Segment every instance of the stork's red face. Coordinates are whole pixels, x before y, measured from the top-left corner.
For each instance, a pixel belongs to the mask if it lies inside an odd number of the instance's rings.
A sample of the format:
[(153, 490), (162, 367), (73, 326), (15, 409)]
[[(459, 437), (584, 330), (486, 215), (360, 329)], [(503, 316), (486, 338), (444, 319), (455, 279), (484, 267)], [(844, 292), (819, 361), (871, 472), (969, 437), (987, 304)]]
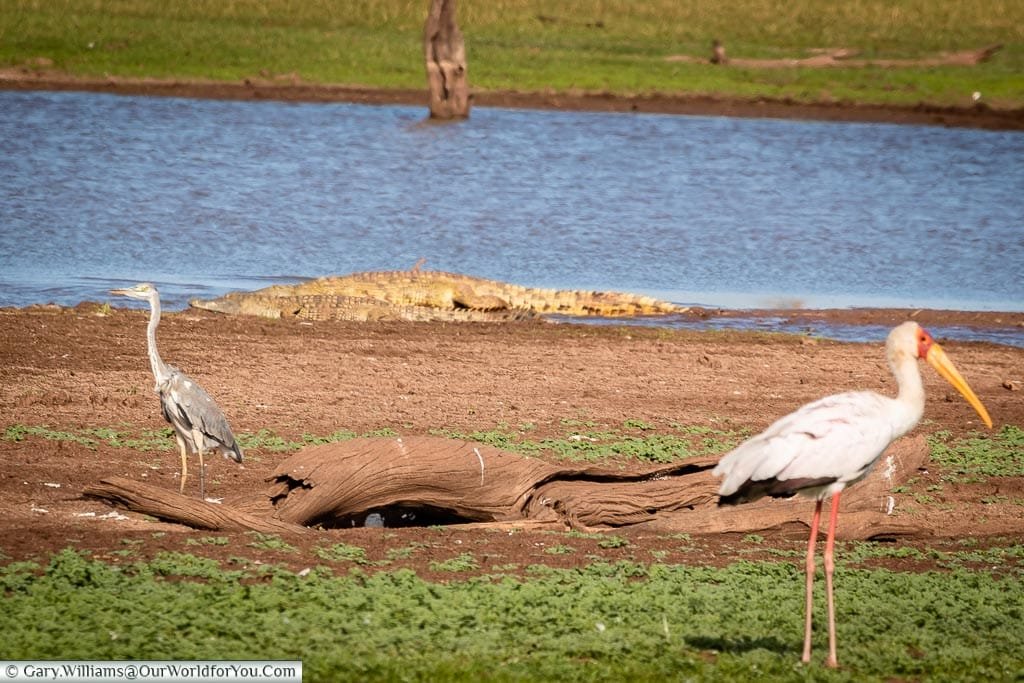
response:
[(927, 358), (929, 352), (934, 344), (934, 340), (928, 331), (918, 327), (917, 342), (917, 358)]
[(987, 411), (981, 402), (940, 346), (925, 329), (918, 328), (916, 341), (918, 357), (924, 359), (968, 401), (989, 428), (992, 428), (992, 421)]

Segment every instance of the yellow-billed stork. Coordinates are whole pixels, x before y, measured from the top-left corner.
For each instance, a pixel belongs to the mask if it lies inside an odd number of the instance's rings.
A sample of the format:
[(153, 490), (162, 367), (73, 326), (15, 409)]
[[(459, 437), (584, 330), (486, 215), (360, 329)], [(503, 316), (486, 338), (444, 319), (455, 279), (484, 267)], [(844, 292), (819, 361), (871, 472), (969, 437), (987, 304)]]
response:
[(898, 395), (892, 398), (868, 391), (841, 393), (817, 400), (776, 421), (763, 432), (740, 445), (721, 459), (712, 473), (724, 478), (719, 489), (719, 505), (729, 505), (755, 500), (764, 496), (783, 497), (801, 494), (815, 499), (806, 559), (806, 606), (803, 662), (810, 662), (812, 588), (815, 569), (814, 553), (823, 502), (827, 496), (832, 498), (824, 559), (828, 610), (829, 653), (827, 663), (831, 668), (837, 666), (833, 585), (833, 548), (840, 494), (845, 487), (862, 479), (892, 442), (912, 429), (923, 415), (926, 397), (916, 359), (923, 358), (971, 404), (988, 427), (993, 426), (988, 412), (933, 337), (915, 322), (906, 322), (891, 330), (886, 343), (887, 358), (898, 385)]

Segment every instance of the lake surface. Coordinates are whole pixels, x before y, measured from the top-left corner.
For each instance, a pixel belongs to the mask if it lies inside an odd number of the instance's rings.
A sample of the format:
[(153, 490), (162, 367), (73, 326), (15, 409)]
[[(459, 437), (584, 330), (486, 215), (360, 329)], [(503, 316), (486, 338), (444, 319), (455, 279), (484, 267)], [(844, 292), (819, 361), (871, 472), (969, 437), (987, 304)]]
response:
[(424, 123), (425, 107), (268, 103), (0, 91), (0, 306), (111, 300), (108, 288), (141, 281), (156, 282), (169, 309), (183, 309), (188, 298), (361, 270), (406, 269), (423, 256), (427, 267), (544, 287), (629, 290), (684, 303), (732, 308), (885, 306), (1024, 311), (1024, 134), (964, 129), (705, 117), (537, 111), (476, 108), (467, 122), (443, 125)]

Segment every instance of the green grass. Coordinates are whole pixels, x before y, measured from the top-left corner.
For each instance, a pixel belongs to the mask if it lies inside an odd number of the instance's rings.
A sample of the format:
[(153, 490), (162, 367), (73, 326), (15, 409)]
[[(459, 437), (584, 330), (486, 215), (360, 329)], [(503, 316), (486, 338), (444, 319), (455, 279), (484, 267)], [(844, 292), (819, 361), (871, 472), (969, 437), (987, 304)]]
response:
[(186, 545), (201, 545), (224, 546), (228, 545), (230, 541), (228, 537), (201, 537), (197, 539), (190, 538), (186, 539)]
[[(608, 91), (622, 94), (678, 92), (819, 100), (857, 100), (871, 102), (969, 104), (970, 93), (978, 89), (993, 106), (1020, 107), (1024, 96), (1024, 4), (1008, 0), (965, 0), (937, 3), (926, 0), (855, 0), (841, 3), (747, 0), (710, 4), (702, 0), (578, 0), (554, 4), (537, 0), (460, 3), (458, 21), (465, 37), (471, 86), (483, 90), (508, 89), (531, 91)], [(426, 88), (421, 43), (427, 3), (404, 0), (372, 0), (356, 3), (288, 0), (164, 3), (142, 0), (54, 1), (0, 0), (0, 65), (21, 65), (45, 57), (57, 68), (75, 74), (235, 80), (295, 73), (308, 82), (353, 84), (392, 88)], [(664, 61), (669, 54), (707, 55), (712, 38), (722, 38), (733, 57), (783, 58), (807, 56), (813, 48), (848, 47), (874, 58), (914, 58), (1002, 43), (1005, 47), (989, 62), (976, 67), (857, 68), (759, 70)]]
[(528, 438), (532, 431), (532, 427), (512, 429), (505, 425), (498, 425), (495, 429), (466, 432), (449, 429), (432, 430), (431, 434), (483, 443), (501, 449), (526, 455), (545, 455), (552, 458), (578, 461), (633, 460), (650, 463), (669, 463), (692, 457), (724, 453), (750, 434), (749, 430), (718, 430), (700, 426), (690, 426), (673, 423), (666, 427), (674, 433), (666, 434), (648, 433), (655, 425), (635, 420), (626, 420), (620, 429), (588, 422), (568, 420), (563, 422), (564, 426), (582, 429), (570, 429), (563, 438)]
[[(101, 443), (114, 448), (126, 448), (141, 451), (161, 450), (167, 451), (176, 449), (172, 428), (168, 427), (158, 430), (136, 430), (129, 425), (123, 425), (119, 428), (103, 427), (57, 430), (45, 425), (32, 425), (14, 424), (6, 427), (1, 438), (8, 441), (21, 441), (28, 437), (33, 437), (51, 441), (75, 443), (94, 450)], [(282, 452), (295, 451), (305, 447), (348, 440), (359, 437), (378, 437), (397, 436), (396, 432), (387, 427), (359, 434), (350, 430), (339, 430), (327, 435), (302, 434), (298, 440), (285, 438), (267, 429), (262, 429), (255, 433), (240, 432), (236, 436), (239, 445), (245, 450), (261, 450), (271, 452)]]
[(1024, 429), (1014, 425), (1004, 425), (997, 434), (977, 433), (963, 439), (952, 439), (949, 431), (939, 431), (929, 437), (932, 460), (943, 467), (945, 479), (962, 481), (986, 477), (1024, 477)]
[(557, 544), (545, 548), (543, 552), (546, 554), (557, 555), (566, 555), (575, 553), (576, 549), (571, 546), (563, 544)]
[(254, 540), (247, 545), (252, 547), (265, 550), (274, 550), (292, 553), (297, 552), (296, 548), (279, 537), (275, 535), (253, 531), (248, 533)]
[(131, 431), (125, 426), (121, 429), (109, 427), (100, 427), (84, 428), (72, 431), (68, 430), (55, 430), (46, 425), (27, 426), (20, 424), (7, 426), (1, 439), (18, 442), (28, 437), (37, 437), (45, 440), (75, 443), (94, 450), (101, 443), (116, 448), (128, 448), (141, 451), (164, 450), (172, 450), (174, 446), (173, 432), (170, 427), (158, 430), (141, 430), (138, 436), (133, 436)]
[[(976, 567), (986, 567), (1024, 577), (1024, 546), (1016, 539), (1012, 540), (1004, 539), (1006, 544), (983, 549), (945, 550), (934, 548), (920, 549), (908, 546), (893, 546), (861, 541), (839, 543), (836, 553), (837, 564), (848, 566), (860, 566), (872, 560), (886, 559), (907, 560), (915, 560), (936, 565), (949, 570)], [(976, 539), (964, 539), (965, 544)]]
[(457, 556), (444, 561), (434, 562), (430, 563), (430, 568), (435, 571), (442, 572), (451, 572), (455, 573), (462, 572), (469, 572), (479, 569), (479, 565), (475, 557), (470, 553), (462, 553)]
[(320, 567), (300, 575), (280, 569), (224, 570), (212, 561), (169, 552), (150, 562), (111, 566), (65, 549), (43, 569), (32, 563), (13, 563), (0, 570), (2, 659), (302, 659), (305, 681), (478, 681), (750, 680), (882, 681), (887, 680), (1017, 680), (1024, 671), (1024, 587), (1019, 579), (960, 569), (949, 572), (905, 573), (839, 567), (835, 578), (841, 671), (827, 671), (822, 664), (825, 647), (823, 628), (816, 628), (814, 663), (800, 665), (803, 579), (799, 563), (736, 562), (722, 569), (653, 564), (595, 562), (575, 570), (535, 567), (529, 579), (483, 577), (432, 583), (407, 570), (367, 574), (357, 569), (338, 577)]
[(314, 549), (314, 554), (321, 559), (334, 562), (346, 561), (358, 564), (369, 564), (365, 548), (343, 543), (337, 543), (326, 547), (321, 546)]

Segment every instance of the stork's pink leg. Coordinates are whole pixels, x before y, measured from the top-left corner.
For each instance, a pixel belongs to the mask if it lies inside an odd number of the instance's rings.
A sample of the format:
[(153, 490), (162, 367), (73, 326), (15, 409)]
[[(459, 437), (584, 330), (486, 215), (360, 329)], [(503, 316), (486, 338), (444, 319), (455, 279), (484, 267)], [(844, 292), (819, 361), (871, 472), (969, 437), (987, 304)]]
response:
[(834, 561), (833, 556), (835, 535), (840, 498), (838, 491), (832, 498), (824, 559), (828, 609), (829, 654), (827, 661), (828, 666), (834, 668), (838, 667), (836, 641), (835, 616), (833, 590), (833, 583)]
[(822, 501), (818, 499), (812, 519), (806, 559), (806, 591), (805, 614), (805, 636), (802, 660), (805, 664), (810, 662), (811, 656), (812, 622), (812, 608), (813, 580), (816, 569), (814, 554), (822, 507)]

